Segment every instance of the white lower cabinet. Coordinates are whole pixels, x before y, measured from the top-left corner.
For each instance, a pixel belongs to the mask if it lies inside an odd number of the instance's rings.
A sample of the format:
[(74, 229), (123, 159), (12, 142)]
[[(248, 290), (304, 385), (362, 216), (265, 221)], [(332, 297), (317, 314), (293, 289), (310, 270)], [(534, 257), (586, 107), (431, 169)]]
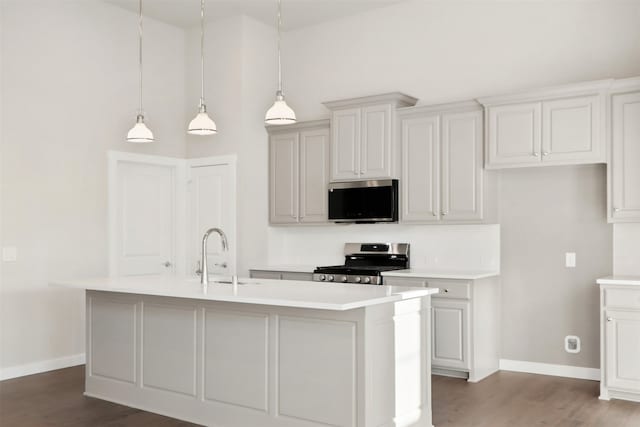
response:
[(493, 277), (474, 280), (448, 279), (437, 279), (425, 277), (398, 277), (385, 275), (385, 285), (429, 287), (439, 288), (441, 292), (432, 296), (431, 321), (431, 354), (432, 370), (434, 374), (465, 378), (470, 382), (477, 382), (499, 370), (499, 277)]
[(614, 398), (636, 401), (640, 402), (640, 286), (631, 286), (621, 287), (601, 285), (601, 317), (602, 321), (601, 334), (601, 391), (600, 398), (606, 400)]

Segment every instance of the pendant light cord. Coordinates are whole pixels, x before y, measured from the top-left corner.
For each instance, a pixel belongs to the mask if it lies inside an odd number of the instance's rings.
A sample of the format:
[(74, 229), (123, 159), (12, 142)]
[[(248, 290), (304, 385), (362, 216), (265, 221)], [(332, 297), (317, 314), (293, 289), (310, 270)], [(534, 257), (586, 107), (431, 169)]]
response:
[(204, 95), (205, 91), (204, 72), (205, 74), (204, 59), (204, 39), (205, 41), (204, 32), (204, 16), (205, 0), (201, 0), (201, 92), (200, 107), (203, 107), (205, 104), (205, 99)]
[(142, 0), (139, 0), (139, 20), (138, 24), (139, 34), (139, 115), (143, 115), (143, 65), (142, 54), (143, 32), (142, 5)]
[(278, 94), (282, 96), (282, 76), (281, 53), (281, 0), (278, 0), (278, 20), (277, 24), (278, 34), (278, 43), (277, 47), (278, 51)]

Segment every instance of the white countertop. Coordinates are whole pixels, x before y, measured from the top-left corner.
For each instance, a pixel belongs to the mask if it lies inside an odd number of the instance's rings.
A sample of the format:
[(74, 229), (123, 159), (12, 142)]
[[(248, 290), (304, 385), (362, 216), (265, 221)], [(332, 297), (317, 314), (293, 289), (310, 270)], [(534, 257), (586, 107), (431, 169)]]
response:
[(197, 278), (189, 278), (173, 276), (135, 276), (131, 277), (79, 279), (55, 281), (50, 285), (80, 289), (205, 300), (292, 307), (342, 311), (425, 296), (438, 293), (438, 288), (430, 288), (336, 284), (300, 281), (257, 279), (239, 279), (240, 285), (210, 283), (205, 294)]
[(640, 276), (619, 276), (613, 275), (615, 276), (609, 276), (598, 279), (597, 282), (598, 284), (611, 285), (621, 285), (640, 286)]
[(303, 265), (270, 265), (268, 266), (263, 266), (253, 267), (249, 270), (265, 271), (284, 272), (313, 273), (317, 266)]
[(421, 269), (411, 269), (387, 271), (382, 273), (382, 276), (393, 277), (418, 278), (429, 278), (474, 280), (497, 276), (501, 273), (494, 271), (470, 270), (469, 271), (461, 270), (443, 270)]

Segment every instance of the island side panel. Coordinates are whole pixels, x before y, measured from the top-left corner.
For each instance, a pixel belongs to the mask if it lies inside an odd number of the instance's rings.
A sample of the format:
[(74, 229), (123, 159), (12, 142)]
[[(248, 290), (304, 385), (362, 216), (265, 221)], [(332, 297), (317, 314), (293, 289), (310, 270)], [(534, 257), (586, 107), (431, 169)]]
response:
[(431, 390), (431, 313), (430, 296), (393, 303), (367, 307), (364, 340), (365, 352), (366, 414), (366, 426), (432, 427)]
[[(364, 411), (366, 386), (364, 382), (364, 309), (340, 311), (301, 309), (92, 291), (87, 291), (87, 362), (86, 395), (197, 423), (216, 426), (313, 427), (331, 425), (365, 427)], [(113, 358), (105, 365), (106, 356)]]

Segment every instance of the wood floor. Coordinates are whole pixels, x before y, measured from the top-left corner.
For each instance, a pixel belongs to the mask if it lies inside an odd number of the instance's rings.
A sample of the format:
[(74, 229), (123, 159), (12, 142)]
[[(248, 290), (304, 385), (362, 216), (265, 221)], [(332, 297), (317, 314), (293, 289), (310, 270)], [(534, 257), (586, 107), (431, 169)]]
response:
[[(434, 423), (436, 427), (454, 426), (459, 427), (473, 426), (482, 427), (551, 426), (640, 427), (640, 403), (617, 401), (606, 402), (598, 400), (598, 382), (506, 372), (500, 372), (476, 384), (470, 384), (462, 380), (437, 376), (433, 377), (433, 407)], [(0, 382), (0, 427), (64, 427), (104, 426), (115, 427), (136, 426), (171, 427), (194, 426), (187, 423), (83, 396), (84, 367), (76, 367), (67, 369)]]

